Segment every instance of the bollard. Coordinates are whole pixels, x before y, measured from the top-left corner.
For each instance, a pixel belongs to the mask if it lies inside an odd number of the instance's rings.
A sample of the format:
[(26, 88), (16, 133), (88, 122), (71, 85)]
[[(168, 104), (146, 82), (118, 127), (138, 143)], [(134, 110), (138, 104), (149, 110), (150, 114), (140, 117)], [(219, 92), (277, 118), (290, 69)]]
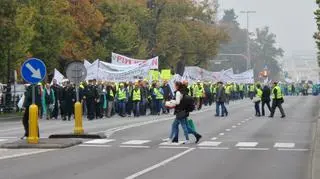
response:
[(31, 144), (38, 144), (39, 140), (38, 133), (38, 106), (34, 104), (32, 104), (29, 108), (29, 135), (27, 139), (28, 143)]
[(79, 135), (83, 134), (84, 132), (84, 130), (82, 124), (82, 104), (80, 102), (76, 102), (74, 106), (75, 112), (75, 121), (74, 134)]

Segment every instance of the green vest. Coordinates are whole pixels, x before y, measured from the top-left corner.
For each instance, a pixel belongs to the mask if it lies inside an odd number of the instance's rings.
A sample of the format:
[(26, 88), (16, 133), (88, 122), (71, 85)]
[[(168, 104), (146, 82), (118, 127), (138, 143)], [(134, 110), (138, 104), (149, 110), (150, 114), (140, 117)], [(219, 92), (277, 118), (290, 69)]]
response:
[(239, 91), (243, 92), (244, 90), (244, 86), (245, 85), (241, 84), (239, 86)]
[(250, 85), (249, 90), (249, 92), (254, 92), (255, 90), (255, 86), (254, 85)]
[(197, 84), (196, 86), (196, 94), (195, 94), (197, 98), (199, 98), (203, 97), (204, 89), (201, 85), (200, 88)]
[(279, 99), (283, 98), (282, 92), (280, 87), (279, 86), (275, 86), (272, 90), (272, 99), (276, 99), (274, 93), (275, 88), (277, 91), (277, 99)]
[(112, 97), (114, 97), (114, 94), (112, 89), (111, 88), (109, 95)]
[(163, 99), (163, 94), (161, 94), (159, 89), (155, 88), (154, 87), (154, 92), (156, 96), (156, 99), (161, 100)]
[(226, 86), (225, 89), (225, 93), (229, 95), (230, 93), (231, 95), (231, 86)]
[(121, 100), (125, 100), (126, 98), (126, 93), (125, 89), (119, 89), (118, 92), (118, 99)]
[(141, 90), (140, 89), (136, 90), (134, 88), (133, 92), (133, 96), (132, 100), (135, 101), (141, 101)]
[(236, 92), (237, 92), (237, 85), (235, 83), (233, 86), (233, 91)]
[(257, 97), (261, 99), (262, 99), (262, 97), (263, 91), (261, 89), (257, 88)]

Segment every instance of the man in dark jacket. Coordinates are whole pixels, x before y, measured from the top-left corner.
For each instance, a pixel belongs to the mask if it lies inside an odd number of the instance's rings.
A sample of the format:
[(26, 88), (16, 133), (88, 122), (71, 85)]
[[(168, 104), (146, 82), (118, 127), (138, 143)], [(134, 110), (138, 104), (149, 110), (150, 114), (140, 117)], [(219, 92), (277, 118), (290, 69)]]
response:
[[(164, 100), (163, 100), (165, 104), (166, 101), (170, 101), (173, 97), (173, 94), (167, 80), (164, 80), (162, 88), (164, 93)], [(166, 112), (167, 113), (171, 112), (170, 111), (167, 107)]]
[(224, 89), (223, 84), (222, 82), (218, 82), (217, 92), (216, 99), (216, 115), (214, 116), (220, 116), (220, 105), (221, 107), (221, 117), (224, 117), (224, 115), (228, 116), (228, 112), (225, 106), (226, 99), (225, 88)]
[(262, 116), (265, 116), (265, 111), (264, 107), (266, 104), (269, 110), (269, 112), (271, 112), (271, 108), (270, 104), (271, 98), (270, 100), (271, 90), (266, 84), (263, 89), (262, 100)]
[(51, 118), (57, 119), (58, 118), (59, 106), (58, 104), (60, 104), (61, 98), (61, 92), (62, 88), (57, 84), (57, 80), (55, 79), (54, 78), (53, 83), (51, 87), (53, 89), (55, 97), (55, 102), (54, 107)]
[[(38, 111), (40, 109), (39, 106), (41, 106), (41, 96), (40, 87), (37, 85), (32, 85), (26, 87), (25, 97), (23, 106), (25, 109), (25, 110), (22, 122), (25, 130), (25, 133), (23, 137), (20, 138), (22, 139), (29, 136), (29, 108), (32, 104), (32, 90), (33, 86), (34, 86), (35, 90), (35, 103), (38, 107)], [(39, 136), (39, 131), (38, 134)]]

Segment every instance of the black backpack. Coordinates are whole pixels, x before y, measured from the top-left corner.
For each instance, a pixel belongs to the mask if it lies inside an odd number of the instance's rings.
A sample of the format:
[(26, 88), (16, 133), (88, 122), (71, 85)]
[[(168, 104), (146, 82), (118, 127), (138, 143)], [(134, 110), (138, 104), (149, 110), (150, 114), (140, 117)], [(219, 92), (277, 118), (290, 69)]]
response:
[(181, 102), (183, 106), (182, 108), (187, 112), (191, 112), (195, 110), (195, 102), (194, 98), (188, 95), (184, 95)]

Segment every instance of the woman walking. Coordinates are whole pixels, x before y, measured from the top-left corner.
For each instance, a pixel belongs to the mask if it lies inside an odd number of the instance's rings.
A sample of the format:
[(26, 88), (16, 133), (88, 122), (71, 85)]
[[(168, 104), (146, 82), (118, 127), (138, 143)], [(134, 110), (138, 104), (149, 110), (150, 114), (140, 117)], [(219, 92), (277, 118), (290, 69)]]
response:
[(188, 88), (185, 86), (180, 82), (176, 82), (175, 85), (175, 90), (176, 88), (175, 94), (175, 98), (169, 102), (167, 103), (169, 107), (170, 104), (175, 106), (175, 110), (174, 113), (176, 117), (172, 124), (171, 133), (169, 139), (170, 141), (174, 142), (178, 142), (179, 134), (179, 124), (181, 124), (184, 134), (186, 140), (183, 144), (189, 144), (190, 142), (188, 134), (190, 134), (189, 133), (194, 135), (196, 139), (196, 143), (198, 143), (202, 136), (193, 130), (187, 123), (187, 119), (189, 115), (189, 113), (186, 109), (186, 101), (184, 100), (184, 96), (188, 94)]

